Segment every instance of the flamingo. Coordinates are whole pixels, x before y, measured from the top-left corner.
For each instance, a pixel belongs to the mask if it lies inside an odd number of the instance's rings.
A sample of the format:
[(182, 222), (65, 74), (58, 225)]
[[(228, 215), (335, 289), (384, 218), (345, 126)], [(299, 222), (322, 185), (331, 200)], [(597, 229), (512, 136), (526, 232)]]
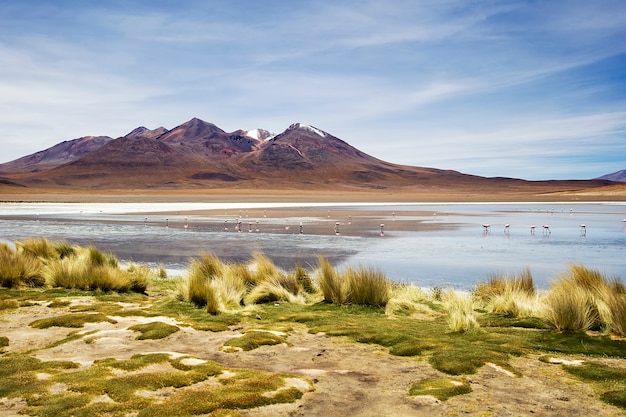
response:
[(546, 224), (542, 226), (543, 230), (544, 230), (544, 234), (551, 234), (551, 233), (549, 225)]
[(339, 235), (339, 227), (340, 223), (336, 221), (334, 229), (336, 235)]
[(535, 232), (536, 226), (534, 225), (532, 225), (530, 226), (531, 234), (535, 234)]
[(505, 224), (504, 229), (504, 233), (509, 233), (510, 224)]
[(380, 225), (380, 234), (382, 238), (384, 235), (384, 225), (382, 222)]
[(581, 236), (586, 236), (586, 225), (584, 224), (580, 224), (581, 234)]
[(188, 227), (188, 221), (187, 217), (185, 217), (184, 228), (187, 229)]
[(490, 228), (491, 225), (489, 224), (483, 224), (484, 232), (487, 233), (489, 232)]

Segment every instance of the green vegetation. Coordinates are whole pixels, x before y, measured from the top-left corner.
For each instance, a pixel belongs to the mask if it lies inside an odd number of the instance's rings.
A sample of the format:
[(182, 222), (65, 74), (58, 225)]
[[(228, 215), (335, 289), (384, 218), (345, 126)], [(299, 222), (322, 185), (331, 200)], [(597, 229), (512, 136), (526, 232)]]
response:
[(44, 238), (27, 240), (22, 242), (15, 242), (15, 251), (5, 244), (0, 244), (0, 286), (9, 288), (32, 287), (58, 287), (74, 289), (126, 292), (132, 291), (141, 293), (146, 291), (148, 283), (149, 270), (134, 267), (128, 270), (123, 270), (119, 268), (118, 262), (114, 255), (104, 253), (94, 247), (83, 248), (63, 242), (53, 243)]
[(444, 296), (444, 301), (447, 307), (448, 315), (448, 324), (450, 329), (455, 332), (466, 332), (479, 327), (474, 310), (473, 300), (470, 295), (460, 294), (453, 291), (448, 291)]
[(427, 395), (432, 396), (441, 401), (444, 401), (454, 396), (466, 394), (472, 392), (471, 386), (467, 380), (463, 378), (457, 378), (453, 379), (449, 378), (428, 378), (413, 384), (409, 390), (409, 395), (413, 396), (418, 395)]
[[(78, 365), (71, 362), (43, 362), (29, 355), (11, 354), (0, 358), (0, 398), (23, 398), (28, 406), (22, 413), (30, 415), (125, 415), (134, 414), (142, 416), (184, 416), (255, 407), (274, 403), (293, 402), (302, 396), (302, 392), (294, 388), (287, 388), (285, 382), (287, 376), (252, 370), (229, 371), (227, 377), (221, 377), (222, 372), (229, 370), (212, 361), (197, 361), (190, 365), (185, 361), (188, 357), (173, 359), (167, 354), (136, 355), (127, 360), (107, 359), (96, 361), (91, 367), (78, 369)], [(171, 394), (162, 395), (160, 401), (154, 401), (153, 397), (166, 388), (176, 388)], [(154, 364), (164, 364), (162, 371), (154, 371), (147, 367)], [(210, 384), (199, 384), (212, 378), (216, 381)], [(52, 386), (63, 387), (51, 391)], [(45, 378), (38, 378), (42, 374), (49, 375)], [(105, 397), (107, 401), (94, 401)]]
[(129, 327), (129, 330), (137, 331), (141, 333), (140, 335), (136, 337), (137, 340), (156, 339), (162, 339), (180, 330), (180, 328), (176, 326), (171, 325), (158, 321), (149, 323), (141, 324)]
[(88, 314), (71, 314), (36, 320), (30, 323), (31, 328), (45, 329), (51, 327), (59, 327), (78, 328), (82, 327), (87, 323), (109, 322), (115, 324), (116, 321), (100, 313), (92, 313)]
[(551, 291), (546, 297), (546, 319), (556, 330), (584, 331), (589, 329), (600, 330), (626, 337), (626, 309), (625, 305), (626, 297), (626, 289), (621, 281), (617, 278), (610, 280), (603, 276), (599, 271), (587, 268), (581, 265), (571, 265), (568, 273), (560, 275), (559, 280), (553, 283)]
[(588, 362), (578, 366), (564, 366), (564, 369), (571, 374), (584, 381), (592, 384), (599, 394), (601, 399), (610, 404), (626, 409), (626, 370), (612, 368), (606, 365), (592, 362)]
[[(55, 316), (33, 321), (29, 326), (40, 329), (56, 327), (81, 328), (87, 323), (104, 322), (115, 323), (114, 317), (134, 316), (149, 317), (165, 316), (177, 320), (174, 326), (158, 319), (128, 329), (139, 332), (137, 339), (162, 339), (188, 325), (199, 331), (222, 331), (245, 328), (243, 336), (224, 342), (224, 350), (252, 350), (264, 345), (289, 344), (288, 336), (295, 326), (360, 343), (375, 344), (387, 349), (392, 355), (420, 358), (437, 370), (460, 378), (434, 378), (415, 382), (406, 395), (431, 395), (441, 400), (472, 391), (463, 376), (472, 374), (489, 362), (520, 376), (510, 358), (531, 354), (583, 355), (587, 361), (582, 367), (563, 366), (577, 379), (592, 385), (604, 401), (626, 409), (626, 378), (623, 370), (591, 361), (595, 358), (625, 358), (626, 289), (618, 278), (608, 279), (596, 271), (576, 265), (557, 277), (549, 291), (538, 292), (527, 269), (518, 276), (493, 276), (467, 294), (439, 288), (427, 292), (414, 286), (393, 284), (377, 269), (361, 267), (338, 271), (322, 257), (317, 270), (308, 271), (298, 265), (293, 271), (281, 271), (266, 257), (256, 254), (248, 264), (226, 263), (210, 253), (190, 261), (187, 277), (171, 281), (143, 266), (131, 265), (123, 271), (114, 258), (95, 249), (28, 240), (13, 250), (0, 244), (0, 255), (19, 266), (23, 259), (38, 265), (38, 273), (24, 274), (24, 268), (3, 269), (17, 271), (18, 279), (1, 279), (0, 314), (11, 315), (17, 309), (33, 307), (54, 309)], [(250, 370), (229, 371), (227, 377), (220, 376), (226, 369), (212, 362), (196, 361), (194, 365), (165, 354), (138, 355), (126, 360), (107, 358), (79, 370), (76, 364), (61, 362), (42, 362), (27, 353), (10, 352), (9, 338), (0, 336), (0, 397), (26, 399), (26, 414), (51, 415), (61, 412), (76, 415), (186, 415), (215, 413), (222, 416), (229, 410), (297, 400), (303, 392), (285, 385), (285, 376)], [(98, 338), (93, 332), (75, 331), (47, 345), (44, 349), (70, 342), (92, 343)], [(169, 387), (175, 390), (162, 401), (154, 402), (150, 394)], [(49, 393), (51, 384), (62, 384), (68, 389)], [(93, 402), (94, 398), (106, 395), (114, 402)], [(44, 279), (45, 285), (34, 285), (34, 276)], [(51, 375), (43, 380), (36, 376), (43, 373)], [(194, 385), (211, 378), (211, 383)], [(146, 367), (157, 364), (159, 371)], [(118, 279), (128, 284), (117, 285)]]
[(287, 343), (287, 334), (275, 332), (256, 330), (252, 330), (245, 333), (243, 336), (231, 339), (224, 344), (227, 349), (225, 350), (240, 349), (246, 351), (252, 350), (264, 345), (274, 345), (283, 343)]

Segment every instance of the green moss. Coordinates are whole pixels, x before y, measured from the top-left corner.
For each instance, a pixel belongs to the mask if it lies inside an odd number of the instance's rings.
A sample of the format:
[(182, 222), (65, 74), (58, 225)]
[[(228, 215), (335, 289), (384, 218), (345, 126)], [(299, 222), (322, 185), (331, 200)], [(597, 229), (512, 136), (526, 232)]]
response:
[(626, 409), (626, 370), (614, 368), (603, 364), (591, 362), (587, 362), (578, 366), (565, 365), (563, 367), (567, 372), (581, 380), (592, 385), (602, 400), (609, 404)]
[(237, 338), (231, 339), (225, 343), (225, 347), (236, 348), (240, 348), (245, 351), (253, 350), (264, 345), (274, 345), (283, 343), (287, 343), (287, 335), (279, 335), (266, 331), (249, 331), (242, 336)]
[(466, 394), (472, 392), (472, 388), (467, 380), (463, 378), (428, 378), (420, 381), (412, 385), (409, 390), (409, 395), (413, 396), (422, 395), (427, 395), (432, 396), (441, 401), (445, 401), (454, 396)]
[(156, 353), (152, 354), (141, 354), (133, 355), (129, 360), (121, 360), (110, 358), (94, 361), (94, 365), (103, 366), (119, 369), (126, 371), (132, 371), (137, 370), (152, 364), (167, 362), (170, 360), (170, 355), (165, 353)]
[(4, 310), (15, 309), (19, 308), (21, 306), (20, 305), (19, 301), (12, 299), (4, 299), (0, 300), (0, 311)]
[(82, 327), (87, 323), (93, 323), (106, 322), (114, 324), (117, 323), (115, 320), (111, 319), (104, 315), (99, 313), (93, 314), (71, 314), (49, 318), (42, 319), (34, 321), (29, 324), (32, 328), (45, 329), (51, 327), (61, 327), (78, 328)]
[(167, 324), (160, 321), (152, 322), (151, 323), (141, 324), (129, 327), (129, 330), (141, 332), (141, 334), (135, 338), (138, 340), (153, 339), (162, 339), (180, 330), (179, 327)]

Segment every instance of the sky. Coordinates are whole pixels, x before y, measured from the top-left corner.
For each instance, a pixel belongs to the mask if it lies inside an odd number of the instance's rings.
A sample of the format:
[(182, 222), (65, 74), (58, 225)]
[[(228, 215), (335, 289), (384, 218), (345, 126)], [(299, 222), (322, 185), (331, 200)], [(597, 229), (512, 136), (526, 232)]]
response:
[(288, 0), (137, 0), (103, 1), (61, 0), (8, 0), (0, 2), (0, 164), (50, 147), (62, 141), (90, 135), (123, 136), (139, 126), (173, 128), (195, 117), (213, 123), (227, 132), (262, 128), (279, 134), (294, 122), (312, 125), (379, 159), (400, 164), (453, 170), (489, 177), (498, 176), (529, 179), (590, 179), (626, 168), (626, 2), (622, 0), (392, 0)]

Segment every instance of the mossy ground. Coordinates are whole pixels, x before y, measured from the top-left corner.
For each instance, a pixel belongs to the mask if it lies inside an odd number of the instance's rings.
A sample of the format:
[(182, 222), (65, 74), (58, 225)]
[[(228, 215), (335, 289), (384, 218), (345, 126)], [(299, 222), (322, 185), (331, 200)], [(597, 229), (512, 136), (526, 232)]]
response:
[[(435, 301), (430, 305), (435, 313), (427, 320), (401, 314), (390, 316), (381, 308), (369, 306), (338, 305), (321, 302), (307, 304), (267, 303), (238, 313), (212, 315), (177, 298), (168, 290), (170, 283), (156, 281), (146, 294), (125, 294), (53, 289), (0, 289), (0, 300), (13, 300), (11, 308), (3, 310), (1, 320), (9, 320), (12, 313), (29, 306), (47, 306), (51, 316), (31, 321), (32, 325), (44, 330), (50, 326), (65, 326), (70, 330), (62, 339), (52, 340), (43, 349), (82, 339), (90, 344), (91, 331), (76, 331), (88, 323), (114, 323), (113, 317), (141, 317), (148, 320), (147, 324), (135, 328), (138, 334), (166, 341), (172, 332), (186, 326), (200, 331), (221, 332), (243, 327), (257, 329), (224, 343), (225, 349), (236, 347), (246, 350), (265, 345), (287, 344), (291, 328), (305, 326), (311, 334), (323, 333), (360, 343), (382, 346), (389, 354), (428, 362), (435, 370), (451, 376), (443, 379), (417, 379), (406, 393), (407, 397), (429, 391), (442, 400), (468, 392), (464, 377), (476, 373), (488, 362), (520, 376), (510, 360), (532, 354), (561, 354), (582, 356), (589, 363), (583, 368), (562, 366), (577, 379), (594, 387), (599, 399), (625, 409), (624, 395), (626, 383), (622, 370), (594, 364), (593, 360), (608, 357), (622, 360), (626, 351), (626, 341), (582, 332), (555, 332), (540, 319), (517, 319), (479, 312), (480, 327), (464, 333), (450, 331), (442, 308)], [(306, 393), (285, 384), (286, 375), (252, 369), (235, 370), (205, 359), (186, 366), (184, 360), (166, 355), (140, 355), (128, 359), (102, 358), (88, 367), (69, 361), (44, 361), (37, 359), (37, 350), (10, 352), (11, 339), (0, 334), (4, 352), (0, 357), (0, 376), (3, 381), (0, 398), (23, 398), (26, 402), (24, 413), (34, 415), (119, 415), (136, 412), (140, 415), (184, 415), (220, 413), (270, 404), (296, 401)], [(151, 318), (166, 317), (177, 322), (176, 327)], [(164, 391), (169, 393), (157, 402), (150, 396)]]

